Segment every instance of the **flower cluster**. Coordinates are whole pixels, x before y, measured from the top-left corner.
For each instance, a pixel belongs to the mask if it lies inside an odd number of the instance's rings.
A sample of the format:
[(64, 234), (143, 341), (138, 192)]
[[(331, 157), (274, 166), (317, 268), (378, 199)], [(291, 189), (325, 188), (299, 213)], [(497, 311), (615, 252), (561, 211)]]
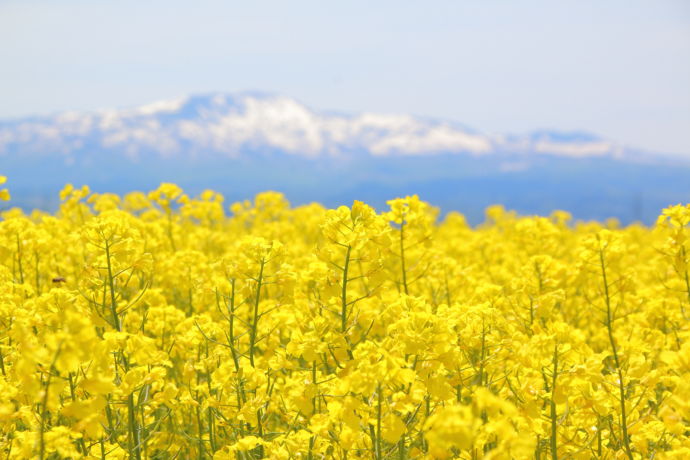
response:
[[(249, 201), (225, 207), (222, 195), (208, 190), (193, 198), (171, 183), (156, 190), (122, 197), (68, 186), (61, 193), (62, 205), (56, 214), (6, 209), (0, 221), (0, 457), (12, 459), (92, 458), (97, 459), (493, 459), (690, 458), (690, 206), (666, 208), (654, 227), (572, 222), (568, 213), (557, 212), (548, 217), (520, 217), (499, 207), (488, 208), (486, 223), (474, 229), (456, 212), (439, 222), (438, 212), (415, 196), (389, 201), (389, 209), (379, 212), (361, 202), (329, 211), (316, 204), (293, 208), (279, 193), (264, 193)], [(0, 199), (11, 198), (3, 188)]]

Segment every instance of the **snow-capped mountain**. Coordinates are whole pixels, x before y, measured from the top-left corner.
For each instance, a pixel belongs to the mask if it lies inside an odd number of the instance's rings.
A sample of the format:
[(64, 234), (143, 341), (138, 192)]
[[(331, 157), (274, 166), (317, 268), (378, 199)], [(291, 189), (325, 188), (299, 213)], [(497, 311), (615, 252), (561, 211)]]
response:
[(68, 157), (87, 150), (94, 156), (103, 151), (118, 151), (132, 158), (153, 153), (166, 157), (178, 155), (217, 155), (236, 157), (253, 152), (270, 151), (305, 157), (335, 157), (360, 153), (376, 156), (451, 154), (487, 155), (499, 152), (548, 154), (572, 157), (622, 156), (622, 146), (585, 134), (562, 134), (544, 131), (524, 136), (499, 136), (483, 134), (452, 122), (420, 118), (407, 115), (365, 113), (352, 116), (314, 111), (291, 98), (253, 93), (242, 93), (237, 95), (217, 94), (187, 97), (156, 102), (131, 109), (104, 110), (87, 113), (67, 112), (48, 117), (34, 118), (0, 123), (0, 153), (27, 152), (59, 153)]
[(177, 182), (193, 195), (208, 187), (224, 193), (228, 201), (248, 198), (266, 189), (283, 191), (294, 204), (317, 200), (331, 207), (360, 199), (384, 209), (387, 198), (415, 193), (446, 211), (457, 210), (465, 214), (470, 222), (481, 222), (485, 206), (498, 203), (522, 213), (548, 214), (555, 209), (566, 209), (581, 219), (616, 217), (625, 222), (640, 220), (651, 223), (661, 208), (673, 203), (690, 201), (689, 164), (685, 162), (632, 149), (584, 132), (537, 131), (523, 135), (499, 135), (482, 133), (450, 121), (404, 115), (367, 113), (350, 115), (313, 110), (288, 97), (254, 93), (195, 95), (131, 108), (67, 113), (0, 122), (0, 174), (8, 176), (13, 206), (55, 208), (59, 189), (66, 183), (89, 184), (95, 191), (123, 192), (154, 189), (161, 181)]

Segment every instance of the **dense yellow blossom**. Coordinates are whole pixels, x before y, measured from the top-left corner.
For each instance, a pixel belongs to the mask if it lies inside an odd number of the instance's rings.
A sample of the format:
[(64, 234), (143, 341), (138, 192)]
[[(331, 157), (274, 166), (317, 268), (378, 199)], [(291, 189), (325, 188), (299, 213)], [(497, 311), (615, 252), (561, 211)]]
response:
[[(207, 190), (194, 199), (174, 184), (162, 184), (156, 191), (119, 196), (66, 186), (58, 213), (4, 211), (0, 223), (0, 450), (2, 458), (187, 459), (493, 459), (690, 458), (690, 241), (690, 207), (678, 205), (665, 209), (654, 227), (572, 222), (569, 214), (559, 211), (548, 217), (521, 217), (498, 206), (487, 209), (487, 223), (472, 229), (457, 212), (438, 222), (438, 211), (415, 196), (390, 201), (388, 209), (377, 211), (361, 202), (329, 211), (316, 204), (293, 208), (281, 194), (270, 192), (228, 207), (220, 194)], [(1, 189), (0, 200), (10, 199), (8, 190)]]

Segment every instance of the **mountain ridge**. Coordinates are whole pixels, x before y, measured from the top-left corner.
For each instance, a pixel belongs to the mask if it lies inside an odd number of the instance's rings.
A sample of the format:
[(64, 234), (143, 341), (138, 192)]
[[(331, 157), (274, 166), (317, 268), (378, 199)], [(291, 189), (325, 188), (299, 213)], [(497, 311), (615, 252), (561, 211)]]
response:
[(216, 93), (171, 99), (129, 108), (82, 112), (70, 112), (0, 122), (0, 174), (8, 176), (14, 205), (30, 208), (55, 209), (59, 190), (67, 183), (91, 185), (94, 191), (124, 193), (133, 190), (152, 190), (161, 182), (176, 182), (193, 195), (208, 187), (223, 193), (228, 200), (244, 200), (265, 189), (281, 191), (295, 204), (317, 201), (329, 206), (347, 205), (357, 198), (384, 210), (387, 198), (414, 193), (447, 211), (461, 211), (471, 224), (482, 221), (484, 207), (498, 203), (524, 214), (544, 214), (559, 208), (570, 212), (578, 219), (605, 219), (613, 216), (625, 223), (636, 221), (651, 223), (664, 206), (690, 200), (689, 160), (630, 148), (586, 132), (538, 130), (522, 135), (489, 135), (452, 121), (400, 114), (351, 114), (312, 110), (291, 98), (254, 92), (230, 94)]
[(98, 150), (123, 149), (131, 156), (143, 153), (155, 153), (163, 156), (188, 152), (239, 155), (266, 148), (280, 150), (287, 154), (311, 157), (347, 155), (358, 151), (377, 156), (428, 155), (443, 153), (480, 155), (500, 153), (561, 155), (574, 157), (587, 156), (621, 156), (630, 149), (591, 133), (540, 130), (524, 135), (508, 134), (504, 135), (486, 134), (454, 121), (409, 115), (366, 112), (354, 115), (331, 111), (315, 111), (292, 98), (254, 91), (229, 94), (223, 93), (208, 93), (158, 101), (130, 108), (97, 110), (84, 112), (70, 111), (50, 115), (11, 120), (0, 120), (0, 153), (51, 150), (68, 154), (85, 149)]

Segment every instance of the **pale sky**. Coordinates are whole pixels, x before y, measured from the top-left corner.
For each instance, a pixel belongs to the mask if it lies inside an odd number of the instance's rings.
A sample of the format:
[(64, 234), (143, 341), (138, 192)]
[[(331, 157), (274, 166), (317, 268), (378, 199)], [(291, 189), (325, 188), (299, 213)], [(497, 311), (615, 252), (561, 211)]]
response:
[(363, 111), (413, 114), (454, 120), (486, 133), (523, 133), (541, 128), (590, 131), (612, 140), (653, 151), (690, 155), (690, 0), (440, 1), (305, 1), (59, 0), (0, 0), (0, 119), (60, 111), (132, 106), (193, 93), (257, 90), (291, 96), (313, 108), (355, 113)]

